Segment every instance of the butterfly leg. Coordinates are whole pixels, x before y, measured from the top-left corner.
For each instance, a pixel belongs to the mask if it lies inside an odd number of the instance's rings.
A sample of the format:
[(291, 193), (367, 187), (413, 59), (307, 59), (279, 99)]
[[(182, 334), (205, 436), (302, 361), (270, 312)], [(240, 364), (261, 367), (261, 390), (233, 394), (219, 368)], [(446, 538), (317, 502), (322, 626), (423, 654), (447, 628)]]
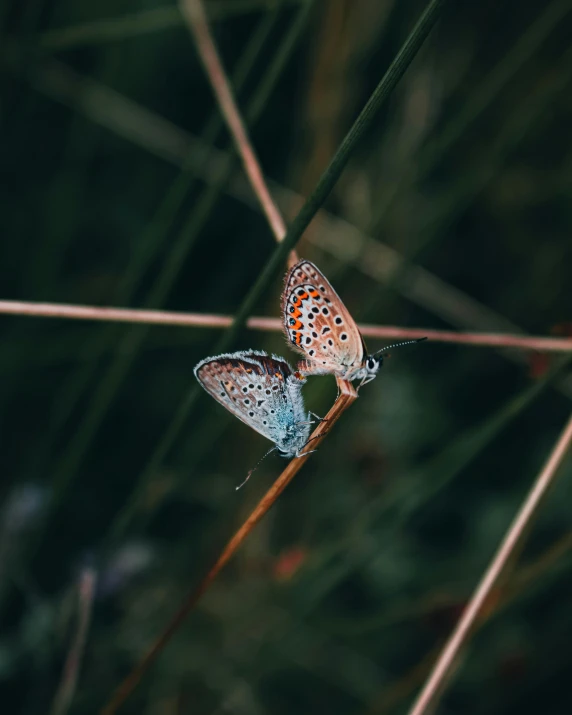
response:
[(296, 455), (297, 457), (298, 458), (306, 456), (311, 454), (315, 452), (317, 452), (317, 450), (312, 450)]
[(375, 375), (368, 376), (366, 375), (361, 381), (357, 388), (358, 392), (360, 388), (364, 385), (375, 379)]
[[(316, 436), (310, 438), (303, 446), (303, 448), (307, 446), (310, 442), (316, 439), (324, 437), (327, 433), (328, 432), (326, 432)], [(303, 454), (308, 454), (314, 451), (318, 451), (316, 450), (311, 450), (311, 452), (307, 452)], [(299, 456), (304, 456), (302, 455), (296, 455)]]

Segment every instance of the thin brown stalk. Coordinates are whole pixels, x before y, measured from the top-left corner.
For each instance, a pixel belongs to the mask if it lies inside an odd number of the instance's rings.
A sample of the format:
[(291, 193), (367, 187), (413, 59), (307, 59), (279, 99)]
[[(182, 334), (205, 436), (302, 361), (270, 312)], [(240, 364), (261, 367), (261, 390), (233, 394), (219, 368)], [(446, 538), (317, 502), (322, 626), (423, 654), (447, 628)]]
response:
[[(333, 425), (357, 397), (357, 393), (350, 382), (338, 380), (340, 392), (333, 406), (310, 438), (313, 448), (303, 455), (291, 461), (237, 532), (232, 538), (205, 577), (190, 594), (162, 633), (144, 657), (118, 687), (109, 702), (101, 712), (108, 715), (117, 711), (170, 640), (201, 597), (258, 523), (268, 511), (304, 464), (312, 450), (316, 448)], [(200, 0), (181, 0), (181, 9), (194, 35), (200, 55), (226, 120), (232, 133), (253, 189), (261, 205), (277, 242), (282, 241), (286, 234), (286, 226), (269, 192), (257, 158), (249, 140), (209, 30)], [(298, 261), (297, 254), (293, 250), (289, 255), (289, 266)], [(221, 327), (232, 324), (233, 320), (227, 322), (224, 317), (218, 323)], [(279, 321), (272, 321), (280, 328)]]
[[(189, 313), (155, 310), (118, 308), (18, 301), (0, 301), (0, 314), (24, 316), (131, 323), (141, 323), (153, 325), (197, 327), (218, 329), (230, 327), (235, 319), (231, 316), (202, 313)], [(478, 347), (493, 347), (512, 348), (545, 352), (572, 352), (572, 338), (562, 338), (542, 336), (527, 336), (504, 333), (475, 333), (363, 324), (359, 328), (364, 337), (397, 340), (415, 339), (425, 337), (434, 342), (472, 345)], [(253, 330), (266, 331), (278, 331), (282, 329), (281, 319), (258, 316), (251, 316), (247, 322), (247, 327)]]
[(79, 583), (78, 603), (79, 607), (77, 628), (64, 667), (60, 684), (55, 696), (50, 715), (65, 715), (68, 711), (71, 704), (76, 687), (78, 675), (87, 638), (91, 617), (96, 581), (96, 575), (94, 569), (86, 568), (81, 575)]
[[(238, 108), (229, 81), (212, 37), (203, 5), (201, 0), (180, 0), (180, 9), (194, 38), (200, 58), (206, 71), (222, 113), (232, 135), (252, 188), (261, 206), (277, 242), (282, 242), (287, 232), (285, 223), (269, 191), (259, 162)], [(296, 252), (292, 251), (289, 258), (289, 266), (294, 265), (298, 260)]]
[[(352, 263), (366, 275), (383, 284), (392, 284), (404, 297), (436, 315), (448, 323), (472, 330), (512, 334), (524, 333), (517, 325), (420, 266), (407, 263), (403, 256), (387, 245), (371, 238), (343, 219), (321, 209), (315, 220), (314, 228), (307, 236), (309, 242), (344, 262)], [(105, 86), (77, 74), (61, 63), (52, 61), (43, 65), (32, 76), (35, 87), (126, 139), (176, 165), (181, 165), (182, 157), (193, 153), (203, 157), (207, 148), (200, 140), (147, 109), (129, 100)], [(225, 159), (226, 154), (211, 146), (208, 149), (209, 160), (201, 170), (200, 175), (209, 186), (215, 182)], [(274, 182), (269, 182), (281, 203), (290, 213), (298, 210), (304, 203), (303, 197)], [(228, 189), (231, 196), (258, 209), (258, 203), (253, 203), (252, 194), (241, 174), (235, 178)], [(572, 380), (564, 376), (556, 385), (566, 397), (572, 397)], [(503, 351), (503, 355), (516, 362), (522, 363), (525, 357), (520, 351)], [(399, 273), (401, 278), (396, 284), (395, 277)]]
[[(491, 593), (479, 615), (477, 624), (479, 628), (508, 606), (534, 584), (544, 583), (543, 578), (572, 548), (572, 533), (568, 533), (549, 548), (534, 562), (521, 568), (511, 579), (507, 586)], [(430, 673), (432, 664), (441, 651), (441, 646), (439, 645), (425, 655), (421, 661), (395, 683), (383, 688), (382, 694), (366, 709), (367, 715), (381, 715), (392, 711), (400, 701), (409, 696), (423, 681)], [(432, 611), (437, 607), (452, 607), (458, 604), (460, 596), (456, 595), (449, 598), (428, 599), (422, 608), (417, 608), (406, 615), (412, 618)]]
[[(259, 502), (246, 520), (226, 545), (219, 557), (203, 579), (189, 595), (144, 657), (118, 687), (110, 700), (101, 711), (101, 715), (113, 715), (127, 698), (179, 628), (182, 623), (224, 567), (235, 554), (257, 524), (270, 509), (310, 456), (310, 450), (302, 456), (291, 460), (282, 473)], [(351, 383), (338, 379), (340, 393), (336, 401), (326, 416), (320, 423), (310, 438), (311, 449), (315, 450), (345, 410), (354, 402), (358, 395)]]
[(537, 512), (543, 498), (553, 483), (557, 471), (572, 443), (572, 415), (553, 450), (507, 532), (496, 553), (459, 620), (453, 632), (446, 643), (423, 688), (409, 712), (409, 715), (425, 715), (433, 710), (455, 669), (460, 651), (468, 640), (492, 591), (497, 584), (515, 552), (519, 547), (526, 532)]

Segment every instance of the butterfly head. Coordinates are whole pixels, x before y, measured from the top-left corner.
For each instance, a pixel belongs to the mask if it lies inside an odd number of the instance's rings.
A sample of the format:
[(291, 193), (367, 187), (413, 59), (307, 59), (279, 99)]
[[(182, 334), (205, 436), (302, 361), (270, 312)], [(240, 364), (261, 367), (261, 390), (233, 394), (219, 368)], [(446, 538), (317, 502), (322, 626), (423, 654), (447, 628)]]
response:
[(366, 356), (364, 368), (365, 368), (367, 378), (373, 379), (377, 374), (379, 370), (383, 364), (384, 355), (378, 354)]
[(360, 381), (360, 386), (369, 382), (375, 378), (383, 362), (383, 356), (375, 354), (373, 355), (367, 355), (358, 367), (347, 371), (343, 378), (351, 381), (358, 380)]
[(417, 340), (408, 341), (392, 345), (376, 353), (366, 356), (360, 368), (352, 374), (348, 379), (354, 380), (358, 379), (361, 380), (360, 385), (361, 386), (374, 379), (382, 366), (385, 358), (389, 356), (389, 350), (399, 347), (419, 342), (427, 339), (425, 337)]
[(355, 380), (360, 380), (360, 386), (374, 379), (383, 363), (383, 355), (372, 354), (374, 355), (367, 355), (359, 367), (347, 373), (344, 379)]

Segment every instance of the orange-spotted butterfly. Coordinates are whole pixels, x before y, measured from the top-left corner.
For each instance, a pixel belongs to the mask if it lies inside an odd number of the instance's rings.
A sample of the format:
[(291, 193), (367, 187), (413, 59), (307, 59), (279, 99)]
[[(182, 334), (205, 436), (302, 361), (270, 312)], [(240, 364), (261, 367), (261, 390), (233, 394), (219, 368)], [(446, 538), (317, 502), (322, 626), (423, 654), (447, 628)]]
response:
[(368, 354), (362, 335), (346, 307), (328, 280), (314, 264), (306, 260), (302, 260), (292, 267), (286, 276), (282, 300), (282, 312), (286, 336), (294, 347), (309, 358), (298, 363), (298, 370), (304, 375), (333, 374), (345, 380), (360, 380), (360, 387), (375, 378), (383, 362), (384, 354), (388, 349), (417, 342), (420, 340), (402, 342), (373, 354)]
[(298, 372), (294, 372), (284, 358), (259, 351), (250, 350), (220, 355), (204, 359), (195, 366), (194, 373), (203, 388), (218, 402), (242, 421), (275, 444), (271, 451), (276, 449), (286, 458), (303, 456), (301, 452), (307, 443), (311, 426), (310, 414), (305, 412), (301, 389), (306, 379)]

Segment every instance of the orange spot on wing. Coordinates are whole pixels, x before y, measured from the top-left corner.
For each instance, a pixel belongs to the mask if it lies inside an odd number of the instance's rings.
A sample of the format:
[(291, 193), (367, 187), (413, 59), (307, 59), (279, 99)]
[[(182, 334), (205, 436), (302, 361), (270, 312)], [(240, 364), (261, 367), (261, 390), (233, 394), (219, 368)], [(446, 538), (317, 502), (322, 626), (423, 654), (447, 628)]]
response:
[(297, 319), (293, 326), (291, 326), (293, 330), (300, 330), (303, 326), (302, 322), (298, 320)]
[(311, 289), (309, 292), (311, 296), (315, 298), (316, 297), (319, 295), (318, 291), (315, 289)]
[(302, 301), (306, 300), (310, 297), (309, 296), (307, 292), (305, 292), (301, 294), (298, 294)]

